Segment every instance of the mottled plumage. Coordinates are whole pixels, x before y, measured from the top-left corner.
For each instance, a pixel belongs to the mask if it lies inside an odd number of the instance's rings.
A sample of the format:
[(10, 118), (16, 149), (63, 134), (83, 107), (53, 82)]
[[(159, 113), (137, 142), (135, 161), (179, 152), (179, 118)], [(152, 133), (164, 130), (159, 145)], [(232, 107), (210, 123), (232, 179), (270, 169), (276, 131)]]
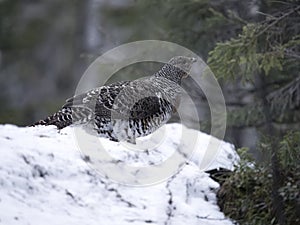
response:
[(74, 96), (66, 101), (61, 110), (45, 119), (33, 124), (36, 125), (54, 125), (61, 129), (70, 125), (81, 125), (87, 132), (108, 138), (113, 141), (126, 141), (131, 143), (135, 143), (135, 139), (150, 134), (168, 121), (179, 104), (181, 93), (180, 83), (182, 78), (188, 76), (192, 65), (196, 60), (194, 58), (178, 56), (173, 58), (156, 73), (154, 75), (132, 81), (123, 81), (96, 88), (82, 94)]

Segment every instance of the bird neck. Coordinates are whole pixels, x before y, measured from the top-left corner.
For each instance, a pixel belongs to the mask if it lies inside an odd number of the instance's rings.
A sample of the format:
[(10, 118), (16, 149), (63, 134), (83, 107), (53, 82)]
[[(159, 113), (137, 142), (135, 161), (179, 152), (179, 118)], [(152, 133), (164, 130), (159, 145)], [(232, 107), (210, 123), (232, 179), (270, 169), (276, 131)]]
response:
[(157, 77), (162, 77), (172, 81), (178, 84), (182, 83), (181, 82), (182, 77), (187, 75), (187, 73), (179, 68), (169, 64), (165, 64), (155, 75)]

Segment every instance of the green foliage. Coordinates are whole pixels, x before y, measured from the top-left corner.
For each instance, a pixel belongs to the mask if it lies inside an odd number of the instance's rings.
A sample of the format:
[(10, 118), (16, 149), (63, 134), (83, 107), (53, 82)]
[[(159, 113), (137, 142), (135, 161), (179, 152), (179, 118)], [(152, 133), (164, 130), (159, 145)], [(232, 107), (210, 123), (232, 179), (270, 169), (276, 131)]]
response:
[[(245, 157), (245, 149), (241, 155), (242, 160), (240, 165), (235, 172), (222, 186), (219, 192), (219, 203), (225, 214), (234, 219), (241, 224), (298, 224), (300, 220), (297, 214), (300, 210), (300, 198), (299, 194), (300, 184), (300, 165), (299, 150), (300, 136), (299, 132), (292, 132), (292, 130), (299, 130), (299, 122), (300, 90), (300, 78), (299, 74), (300, 62), (300, 44), (299, 39), (300, 7), (296, 1), (279, 2), (265, 1), (268, 10), (262, 14), (264, 19), (254, 23), (249, 22), (244, 26), (241, 34), (223, 43), (218, 43), (214, 49), (210, 52), (208, 62), (213, 72), (225, 81), (241, 79), (244, 84), (251, 84), (255, 93), (252, 103), (231, 109), (228, 113), (228, 124), (232, 127), (246, 127), (253, 126), (269, 137), (264, 139), (262, 137), (256, 148), (264, 154), (263, 163), (257, 164)], [(290, 131), (283, 138), (282, 135), (286, 131)], [(282, 142), (276, 141), (282, 137)], [(298, 124), (293, 127), (292, 123)]]
[[(225, 214), (236, 221), (241, 224), (254, 225), (276, 224), (272, 210), (272, 194), (271, 196), (273, 182), (272, 179), (272, 172), (269, 166), (264, 164), (256, 164), (247, 153), (247, 149), (244, 148), (239, 150), (241, 161), (240, 165), (236, 168), (234, 172), (223, 184), (218, 193), (219, 200), (218, 203)], [(287, 224), (298, 224), (300, 221), (298, 214), (300, 207), (300, 167), (299, 163), (300, 139), (300, 132), (290, 132), (281, 141), (278, 149), (282, 176), (281, 185), (279, 193), (283, 198), (285, 207), (284, 210), (287, 217)], [(269, 150), (271, 147), (270, 142), (260, 143), (259, 148), (263, 151)]]
[(259, 73), (262, 71), (268, 76), (272, 70), (282, 70), (290, 64), (299, 64), (299, 38), (298, 29), (289, 23), (300, 23), (300, 18), (296, 11), (299, 10), (299, 6), (295, 8), (291, 5), (288, 9), (273, 16), (269, 15), (264, 21), (257, 23), (249, 23), (243, 27), (242, 33), (237, 37), (223, 43), (218, 43), (214, 49), (209, 52), (209, 56), (208, 63), (218, 78), (235, 79), (239, 77), (245, 80), (249, 80), (253, 81), (254, 77), (253, 75)]
[(288, 168), (296, 167), (299, 165), (300, 161), (300, 131), (296, 132), (289, 132), (283, 139), (280, 143), (280, 148), (278, 154), (279, 152), (280, 158), (280, 163), (286, 168), (290, 167)]
[(208, 62), (211, 68), (219, 78), (227, 78), (235, 79), (239, 76), (246, 80), (253, 80), (253, 74), (259, 73), (262, 69), (267, 76), (271, 69), (283, 70), (284, 51), (288, 45), (296, 45), (297, 41), (291, 41), (277, 48), (276, 51), (262, 51), (259, 46), (260, 46), (259, 40), (261, 33), (265, 28), (262, 24), (252, 24), (250, 23), (243, 27), (243, 32), (236, 38), (232, 38), (231, 40), (224, 43), (218, 43), (214, 49), (209, 54)]
[[(271, 119), (275, 122), (280, 124), (287, 123), (296, 123), (300, 121), (299, 107), (300, 105), (300, 77), (293, 80), (287, 84), (277, 89), (266, 96), (267, 101), (265, 106), (272, 112)], [(236, 127), (251, 126), (258, 127), (264, 124), (266, 120), (266, 117), (264, 113), (263, 100), (256, 98), (254, 103), (229, 112), (228, 117), (228, 125)]]
[[(236, 107), (228, 111), (228, 124), (232, 127), (250, 127), (248, 126), (260, 127), (266, 123), (265, 109), (269, 110), (272, 121), (280, 124), (300, 122), (298, 109), (300, 105), (300, 82), (299, 78), (300, 64), (300, 41), (299, 26), (295, 25), (300, 23), (300, 18), (299, 14), (300, 6), (290, 1), (285, 4), (279, 2), (277, 4), (267, 1), (273, 14), (264, 13), (264, 20), (254, 23), (247, 23), (243, 28), (241, 34), (223, 43), (218, 43), (214, 49), (209, 52), (209, 57), (208, 62), (215, 75), (225, 81), (231, 81), (242, 80), (244, 84), (251, 83), (254, 87), (257, 94), (253, 101), (253, 103), (242, 107)], [(257, 78), (263, 76), (267, 77), (263, 84)], [(262, 98), (262, 94), (266, 98), (266, 102)], [(287, 127), (292, 128), (292, 126)]]
[(243, 78), (247, 79), (251, 78), (254, 72), (259, 68), (258, 55), (256, 52), (257, 46), (257, 39), (256, 34), (259, 27), (252, 24), (249, 24), (245, 26), (244, 25), (242, 34), (240, 34), (238, 38), (232, 38), (231, 40), (224, 43), (218, 43), (214, 49), (209, 53), (209, 57), (208, 62), (212, 70), (216, 74), (218, 78), (230, 78), (235, 79), (243, 70)]

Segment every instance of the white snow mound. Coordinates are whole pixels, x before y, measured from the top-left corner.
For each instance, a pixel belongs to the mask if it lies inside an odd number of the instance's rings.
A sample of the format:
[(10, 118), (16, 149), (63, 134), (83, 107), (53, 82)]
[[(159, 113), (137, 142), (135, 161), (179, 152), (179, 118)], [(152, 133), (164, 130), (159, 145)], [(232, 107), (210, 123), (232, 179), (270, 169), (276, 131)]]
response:
[[(191, 136), (195, 134), (198, 138), (193, 156), (175, 173), (169, 178), (155, 184), (141, 187), (120, 184), (112, 181), (108, 175), (102, 176), (86, 163), (94, 158), (87, 157), (80, 151), (72, 128), (65, 128), (59, 133), (54, 126), (22, 128), (12, 125), (0, 125), (0, 224), (10, 225), (14, 224), (39, 225), (43, 224), (60, 225), (70, 224), (75, 225), (123, 225), (132, 224), (137, 225), (146, 224), (179, 225), (183, 224), (196, 225), (228, 225), (233, 223), (223, 215), (216, 204), (216, 191), (220, 185), (215, 182), (202, 169), (211, 169), (220, 167), (232, 169), (238, 158), (233, 146), (222, 141), (217, 151), (213, 150), (214, 155), (209, 152), (212, 145), (207, 144), (212, 140), (217, 140), (208, 135), (194, 130), (187, 130)], [(117, 162), (122, 160), (135, 166), (142, 166), (161, 163), (174, 153), (174, 149), (180, 145), (180, 151), (185, 152), (185, 148), (189, 148), (190, 141), (181, 136), (183, 126), (179, 124), (168, 124), (163, 127), (165, 134), (162, 143), (157, 147), (151, 148), (150, 139), (146, 137), (139, 139), (137, 144), (146, 148), (142, 151), (129, 151), (124, 144), (101, 139), (102, 144)], [(214, 160), (208, 160), (211, 155)], [(156, 139), (155, 134), (152, 139)]]

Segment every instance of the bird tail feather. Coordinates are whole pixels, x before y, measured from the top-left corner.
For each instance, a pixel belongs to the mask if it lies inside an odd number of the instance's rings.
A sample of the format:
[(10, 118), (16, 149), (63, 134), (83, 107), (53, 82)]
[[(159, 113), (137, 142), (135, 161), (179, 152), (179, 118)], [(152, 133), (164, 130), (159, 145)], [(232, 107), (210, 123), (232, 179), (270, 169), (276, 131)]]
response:
[(68, 108), (64, 108), (55, 113), (42, 120), (40, 120), (37, 122), (31, 125), (32, 126), (43, 125), (47, 126), (48, 125), (54, 125), (59, 129), (61, 129), (68, 126), (72, 124), (72, 115), (71, 110), (68, 109)]
[(82, 107), (66, 107), (51, 115), (46, 118), (35, 123), (30, 126), (45, 125), (45, 126), (50, 125), (54, 125), (59, 129), (61, 129), (70, 125), (75, 124), (81, 124), (86, 123), (91, 120), (93, 113), (89, 109)]

